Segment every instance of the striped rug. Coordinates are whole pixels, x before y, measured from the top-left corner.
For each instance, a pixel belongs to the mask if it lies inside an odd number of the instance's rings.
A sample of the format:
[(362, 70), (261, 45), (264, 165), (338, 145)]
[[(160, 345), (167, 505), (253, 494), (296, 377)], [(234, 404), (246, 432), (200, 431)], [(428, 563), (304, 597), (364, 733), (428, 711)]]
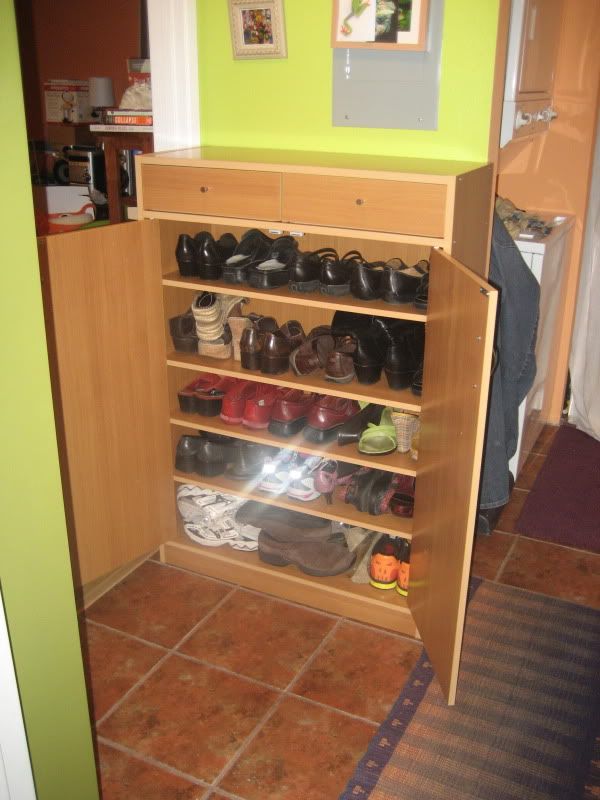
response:
[(456, 707), (447, 707), (424, 652), (385, 723), (379, 729), (340, 800), (579, 800), (583, 797), (600, 797), (590, 781), (585, 794), (596, 737), (600, 732), (600, 611), (509, 587), (483, 581), (477, 585), (468, 608)]

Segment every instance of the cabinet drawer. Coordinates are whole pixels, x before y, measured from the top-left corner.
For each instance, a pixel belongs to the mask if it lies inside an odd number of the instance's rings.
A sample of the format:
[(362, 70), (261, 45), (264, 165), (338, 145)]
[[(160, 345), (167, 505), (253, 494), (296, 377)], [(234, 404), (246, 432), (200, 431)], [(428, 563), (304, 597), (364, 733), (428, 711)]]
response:
[(283, 221), (359, 229), (436, 237), (443, 237), (446, 195), (446, 185), (440, 184), (387, 180), (292, 174), (283, 174)]
[(142, 172), (144, 208), (148, 210), (249, 218), (256, 219), (281, 220), (280, 173), (272, 172), (186, 167), (143, 165)]

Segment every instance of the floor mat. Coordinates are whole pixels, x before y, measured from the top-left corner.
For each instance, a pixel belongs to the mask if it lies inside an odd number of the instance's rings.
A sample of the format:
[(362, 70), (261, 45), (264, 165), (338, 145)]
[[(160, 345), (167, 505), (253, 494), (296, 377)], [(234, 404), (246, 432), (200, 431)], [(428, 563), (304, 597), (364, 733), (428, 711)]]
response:
[(585, 783), (589, 785), (590, 765), (600, 718), (600, 611), (517, 589), (485, 581), (476, 589), (468, 608), (456, 706), (448, 708), (425, 655), (415, 668), (396, 704), (372, 741), (340, 800), (483, 800), (580, 800)]
[(571, 426), (566, 425), (559, 428), (549, 452), (532, 489), (527, 498), (516, 525), (516, 531), (528, 537), (600, 553), (600, 442)]

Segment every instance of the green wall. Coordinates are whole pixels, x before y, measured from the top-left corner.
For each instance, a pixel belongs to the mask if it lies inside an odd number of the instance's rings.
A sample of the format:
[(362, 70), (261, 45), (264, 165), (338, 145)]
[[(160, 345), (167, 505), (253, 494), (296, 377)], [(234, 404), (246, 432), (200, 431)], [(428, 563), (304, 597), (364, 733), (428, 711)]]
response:
[(2, 389), (0, 396), (0, 418), (2, 422), (2, 447), (0, 459), (0, 577), (35, 780), (38, 800), (94, 800), (98, 795), (65, 526), (50, 389), (28, 165), (27, 147), (13, 5), (11, 0), (0, 0), (0, 149), (2, 164), (2, 190), (0, 194), (0, 338)]
[(445, 5), (439, 117), (438, 131), (415, 131), (332, 127), (331, 120), (332, 55), (330, 45), (332, 0), (284, 0), (288, 59), (236, 60), (232, 58), (227, 1), (197, 0), (198, 14), (202, 144), (376, 154), (380, 153), (416, 157), (487, 161), (493, 73), (499, 0), (446, 0)]

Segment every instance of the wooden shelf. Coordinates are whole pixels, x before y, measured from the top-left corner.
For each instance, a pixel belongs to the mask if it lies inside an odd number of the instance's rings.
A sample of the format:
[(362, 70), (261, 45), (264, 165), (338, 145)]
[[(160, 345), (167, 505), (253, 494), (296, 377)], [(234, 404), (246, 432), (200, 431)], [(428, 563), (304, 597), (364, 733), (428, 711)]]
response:
[(276, 375), (268, 375), (258, 372), (243, 369), (240, 362), (233, 359), (220, 359), (172, 351), (167, 358), (167, 364), (170, 366), (223, 375), (304, 390), (313, 391), (323, 394), (399, 408), (419, 414), (422, 406), (415, 401), (416, 397), (409, 389), (401, 390), (390, 389), (384, 377), (374, 384), (366, 385), (354, 381), (346, 384), (330, 382), (318, 375), (297, 376), (291, 371)]
[(392, 305), (379, 300), (369, 301), (360, 300), (350, 295), (339, 297), (328, 296), (318, 292), (300, 293), (291, 291), (286, 287), (267, 290), (254, 289), (244, 285), (230, 284), (221, 280), (205, 281), (194, 278), (182, 278), (177, 271), (163, 276), (163, 285), (176, 288), (222, 293), (235, 296), (265, 300), (292, 305), (318, 307), (332, 312), (343, 311), (421, 322), (427, 322), (427, 312), (416, 308), (411, 304)]
[(234, 583), (249, 588), (336, 614), (350, 616), (354, 619), (418, 638), (418, 633), (405, 599), (395, 591), (377, 590), (367, 584), (353, 583), (350, 578), (351, 573), (323, 578), (311, 577), (292, 566), (281, 568), (273, 567), (262, 562), (256, 552), (240, 552), (226, 546), (219, 548), (207, 548), (193, 542), (180, 531), (175, 539), (166, 542), (163, 546), (163, 557), (167, 563), (205, 575)]
[(334, 497), (332, 502), (329, 506), (323, 496), (309, 502), (295, 500), (285, 495), (275, 495), (255, 489), (252, 482), (234, 480), (224, 475), (213, 477), (200, 476), (195, 473), (174, 472), (174, 480), (178, 483), (189, 483), (267, 504), (324, 518), (360, 527), (410, 539), (412, 535), (413, 524), (412, 519), (401, 518), (389, 513), (373, 516), (357, 510), (353, 505), (347, 504)]
[(275, 447), (292, 449), (303, 453), (407, 475), (415, 477), (417, 473), (417, 465), (408, 453), (394, 453), (378, 456), (370, 456), (358, 452), (356, 445), (339, 446), (336, 440), (319, 445), (306, 441), (300, 433), (288, 438), (276, 436), (267, 430), (254, 430), (241, 425), (226, 424), (219, 416), (209, 417), (196, 414), (183, 413), (178, 409), (171, 411), (170, 423), (174, 425), (202, 430)]

